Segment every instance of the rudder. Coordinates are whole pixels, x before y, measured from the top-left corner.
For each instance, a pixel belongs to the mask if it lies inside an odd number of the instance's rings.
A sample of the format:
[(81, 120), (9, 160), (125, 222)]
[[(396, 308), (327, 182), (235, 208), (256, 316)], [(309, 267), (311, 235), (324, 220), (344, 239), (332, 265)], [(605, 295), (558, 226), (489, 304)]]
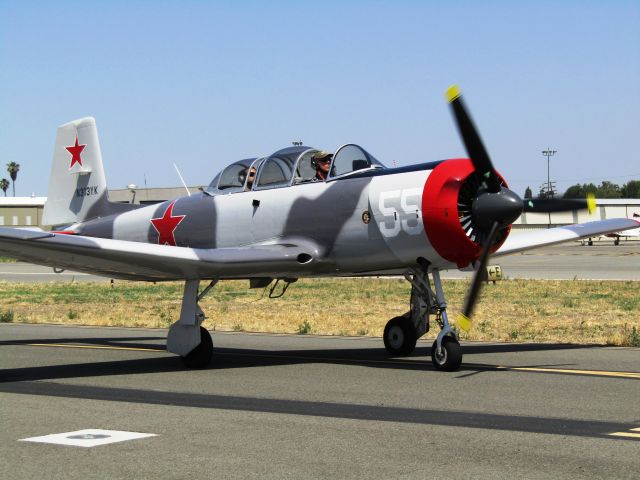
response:
[(67, 225), (135, 208), (131, 205), (112, 203), (108, 201), (108, 194), (95, 119), (90, 116), (61, 125), (58, 127), (47, 199), (44, 208), (42, 223), (46, 225)]

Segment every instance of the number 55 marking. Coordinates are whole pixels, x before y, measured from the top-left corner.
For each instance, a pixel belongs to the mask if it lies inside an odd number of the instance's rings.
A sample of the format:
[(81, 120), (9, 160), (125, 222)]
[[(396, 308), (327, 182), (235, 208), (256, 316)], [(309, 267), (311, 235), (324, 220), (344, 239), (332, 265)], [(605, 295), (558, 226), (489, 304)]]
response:
[[(423, 231), (422, 212), (418, 207), (421, 191), (419, 188), (410, 189), (386, 191), (380, 193), (378, 206), (380, 213), (384, 216), (384, 220), (379, 222), (379, 228), (383, 236), (388, 237), (395, 237), (402, 231), (409, 235), (418, 235)], [(400, 206), (401, 214), (399, 214), (396, 205)]]

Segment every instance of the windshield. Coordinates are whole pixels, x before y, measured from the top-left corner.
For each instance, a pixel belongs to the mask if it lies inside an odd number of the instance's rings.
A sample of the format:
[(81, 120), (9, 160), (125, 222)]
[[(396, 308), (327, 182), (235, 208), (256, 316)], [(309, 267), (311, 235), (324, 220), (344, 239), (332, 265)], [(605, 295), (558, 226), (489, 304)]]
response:
[(354, 144), (348, 144), (339, 148), (334, 155), (332, 166), (330, 172), (330, 177), (338, 177), (350, 173), (361, 170), (373, 168), (385, 168), (384, 165), (359, 146)]
[(224, 193), (229, 193), (235, 191), (240, 191), (243, 189), (249, 170), (249, 168), (255, 159), (251, 158), (238, 161), (228, 166), (214, 178), (206, 190), (209, 194)]
[(303, 146), (296, 146), (283, 149), (276, 152), (266, 159), (259, 170), (256, 189), (276, 188), (290, 185), (294, 176), (296, 163), (300, 155), (311, 149)]

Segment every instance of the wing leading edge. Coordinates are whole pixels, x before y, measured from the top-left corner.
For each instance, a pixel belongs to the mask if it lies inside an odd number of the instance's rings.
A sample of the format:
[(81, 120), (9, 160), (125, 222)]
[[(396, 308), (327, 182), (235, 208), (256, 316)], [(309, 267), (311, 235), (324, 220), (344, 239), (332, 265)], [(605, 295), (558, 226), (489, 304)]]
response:
[(0, 227), (0, 254), (31, 263), (124, 279), (153, 281), (191, 279), (274, 277), (294, 277), (320, 273), (327, 266), (320, 258), (319, 250), (315, 245), (303, 241), (233, 248), (204, 249), (148, 244), (136, 242), (50, 233), (39, 231)]
[(515, 253), (522, 251), (579, 239), (586, 238), (629, 229), (638, 228), (640, 222), (632, 219), (626, 219), (620, 218), (589, 222), (559, 227), (538, 231), (519, 234), (511, 234), (499, 250), (492, 255), (493, 257)]

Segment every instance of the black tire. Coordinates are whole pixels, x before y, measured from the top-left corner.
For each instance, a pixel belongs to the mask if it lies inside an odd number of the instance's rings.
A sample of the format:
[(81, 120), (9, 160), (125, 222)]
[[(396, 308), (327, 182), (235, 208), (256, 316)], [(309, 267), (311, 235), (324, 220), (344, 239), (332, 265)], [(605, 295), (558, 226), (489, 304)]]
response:
[(439, 370), (448, 371), (457, 371), (461, 365), (462, 357), (462, 353), (460, 345), (457, 340), (449, 336), (445, 336), (442, 341), (442, 346), (443, 354), (440, 358), (436, 353), (437, 349), (437, 342), (434, 341), (431, 352), (432, 361), (435, 368)]
[(414, 326), (410, 318), (404, 316), (400, 316), (392, 319), (386, 324), (383, 337), (385, 347), (389, 354), (395, 356), (402, 356), (409, 355), (414, 351), (417, 340), (417, 334)]
[(213, 354), (213, 343), (210, 334), (202, 325), (200, 328), (201, 341), (199, 345), (187, 355), (182, 358), (184, 363), (187, 368), (196, 369), (206, 368), (211, 361)]

